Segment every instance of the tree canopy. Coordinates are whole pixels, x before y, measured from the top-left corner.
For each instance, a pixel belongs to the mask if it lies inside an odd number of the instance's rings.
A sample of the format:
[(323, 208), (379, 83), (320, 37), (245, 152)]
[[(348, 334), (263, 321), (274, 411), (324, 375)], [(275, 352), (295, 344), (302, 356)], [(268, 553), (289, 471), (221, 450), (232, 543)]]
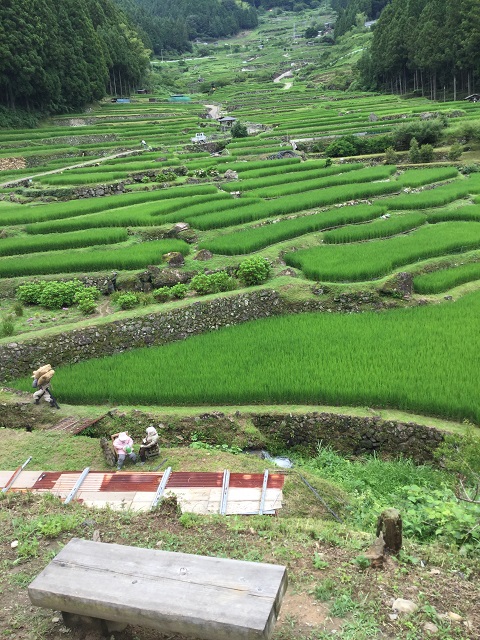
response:
[(331, 0), (332, 9), (337, 12), (337, 18), (335, 24), (335, 29), (334, 34), (336, 38), (347, 32), (350, 28), (356, 24), (358, 15), (361, 14), (370, 20), (377, 20), (385, 6), (391, 1), (389, 0)]
[(92, 101), (102, 98), (108, 90), (121, 93), (141, 82), (147, 67), (149, 54), (138, 34), (121, 11), (109, 0), (2, 0), (0, 7), (0, 105), (47, 112), (63, 112), (79, 108)]
[(173, 51), (179, 53), (191, 50), (191, 41), (197, 39), (226, 37), (236, 34), (242, 29), (249, 29), (257, 26), (258, 22), (256, 10), (251, 4), (229, 0), (115, 0), (116, 4), (122, 8), (147, 37), (147, 44), (158, 56), (163, 51)]
[(413, 90), (437, 100), (439, 91), (452, 93), (454, 100), (459, 89), (470, 93), (473, 80), (480, 72), (480, 2), (476, 0), (392, 0), (391, 4), (387, 5), (376, 24), (370, 49), (363, 56), (359, 64), (363, 88), (387, 90), (402, 93)]

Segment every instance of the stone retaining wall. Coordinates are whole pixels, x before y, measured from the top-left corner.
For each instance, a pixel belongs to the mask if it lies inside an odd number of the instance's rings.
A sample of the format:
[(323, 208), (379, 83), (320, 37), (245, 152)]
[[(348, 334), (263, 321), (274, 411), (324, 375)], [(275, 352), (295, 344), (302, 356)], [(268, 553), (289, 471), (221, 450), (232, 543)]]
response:
[[(237, 411), (233, 416), (218, 412), (196, 415), (192, 408), (192, 415), (159, 420), (155, 414), (134, 409), (121, 414), (114, 409), (93, 426), (88, 428), (88, 435), (96, 438), (127, 429), (137, 443), (144, 435), (146, 427), (154, 423), (159, 431), (161, 448), (187, 446), (192, 442), (200, 440), (211, 445), (227, 445), (255, 451), (266, 450), (273, 455), (294, 451), (308, 457), (315, 457), (318, 445), (327, 446), (344, 455), (353, 456), (376, 453), (383, 456), (412, 458), (416, 463), (435, 463), (434, 452), (444, 439), (444, 433), (434, 428), (411, 422), (407, 423), (370, 416), (361, 417), (327, 412), (316, 412), (301, 414), (243, 414)], [(37, 407), (26, 394), (19, 394), (19, 401), (0, 403), (0, 427), (20, 429), (48, 429), (58, 422), (56, 411), (43, 404)], [(250, 427), (245, 430), (245, 423), (250, 423)]]
[(286, 307), (275, 291), (267, 290), (219, 298), (209, 301), (200, 301), (188, 306), (166, 312), (161, 312), (119, 320), (95, 326), (87, 327), (48, 337), (30, 339), (19, 343), (13, 341), (7, 344), (0, 345), (0, 382), (5, 382), (14, 378), (30, 374), (40, 364), (48, 362), (55, 366), (73, 363), (92, 358), (101, 357), (140, 347), (158, 345), (184, 339), (190, 336), (256, 319), (286, 313)]
[(412, 423), (406, 423), (374, 417), (360, 417), (329, 413), (314, 413), (303, 415), (293, 415), (273, 416), (269, 414), (258, 415), (253, 418), (253, 423), (272, 445), (279, 447), (285, 446), (289, 449), (296, 449), (308, 455), (314, 455), (319, 444), (331, 446), (334, 450), (347, 455), (359, 455), (377, 452), (396, 456), (401, 455), (412, 458), (420, 463), (433, 461), (433, 452), (444, 439), (443, 433), (434, 428)]

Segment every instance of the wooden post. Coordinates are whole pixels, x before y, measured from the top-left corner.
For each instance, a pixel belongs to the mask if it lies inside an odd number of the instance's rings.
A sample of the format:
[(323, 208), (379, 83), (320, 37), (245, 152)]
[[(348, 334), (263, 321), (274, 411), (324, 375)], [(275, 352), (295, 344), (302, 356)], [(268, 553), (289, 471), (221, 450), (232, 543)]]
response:
[(383, 511), (380, 515), (377, 521), (377, 529), (376, 533), (377, 537), (382, 533), (385, 544), (385, 549), (394, 554), (398, 554), (402, 546), (402, 521), (400, 513), (397, 509), (390, 508)]

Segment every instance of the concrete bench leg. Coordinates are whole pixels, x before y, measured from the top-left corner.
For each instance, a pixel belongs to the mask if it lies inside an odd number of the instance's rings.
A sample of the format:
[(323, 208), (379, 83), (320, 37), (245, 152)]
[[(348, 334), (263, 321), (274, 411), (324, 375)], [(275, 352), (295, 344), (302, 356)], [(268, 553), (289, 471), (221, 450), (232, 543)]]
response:
[(62, 612), (63, 621), (66, 627), (73, 630), (80, 629), (84, 631), (95, 631), (103, 633), (110, 633), (118, 631), (122, 631), (127, 627), (126, 623), (105, 620), (98, 618), (67, 612)]

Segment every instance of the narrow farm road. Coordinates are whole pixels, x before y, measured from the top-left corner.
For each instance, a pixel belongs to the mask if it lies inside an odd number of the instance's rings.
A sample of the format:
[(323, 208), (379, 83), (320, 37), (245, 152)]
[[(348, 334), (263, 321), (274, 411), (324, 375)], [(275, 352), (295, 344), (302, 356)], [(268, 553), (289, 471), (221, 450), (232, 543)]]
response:
[(8, 188), (22, 183), (33, 178), (52, 174), (61, 173), (67, 170), (89, 166), (98, 164), (106, 160), (112, 159), (124, 156), (126, 157), (132, 154), (140, 154), (142, 150), (136, 149), (134, 150), (125, 151), (95, 159), (57, 169), (39, 173), (13, 180), (10, 180), (4, 183), (0, 183), (0, 188)]
[[(273, 80), (274, 84), (279, 82), (285, 78), (290, 78), (293, 76), (293, 72), (290, 70), (280, 75)], [(284, 86), (284, 90), (286, 90), (290, 89), (293, 83), (288, 81), (287, 81)]]
[(215, 120), (219, 118), (220, 116), (221, 106), (219, 105), (207, 105), (206, 103), (205, 107), (209, 112), (210, 117)]

